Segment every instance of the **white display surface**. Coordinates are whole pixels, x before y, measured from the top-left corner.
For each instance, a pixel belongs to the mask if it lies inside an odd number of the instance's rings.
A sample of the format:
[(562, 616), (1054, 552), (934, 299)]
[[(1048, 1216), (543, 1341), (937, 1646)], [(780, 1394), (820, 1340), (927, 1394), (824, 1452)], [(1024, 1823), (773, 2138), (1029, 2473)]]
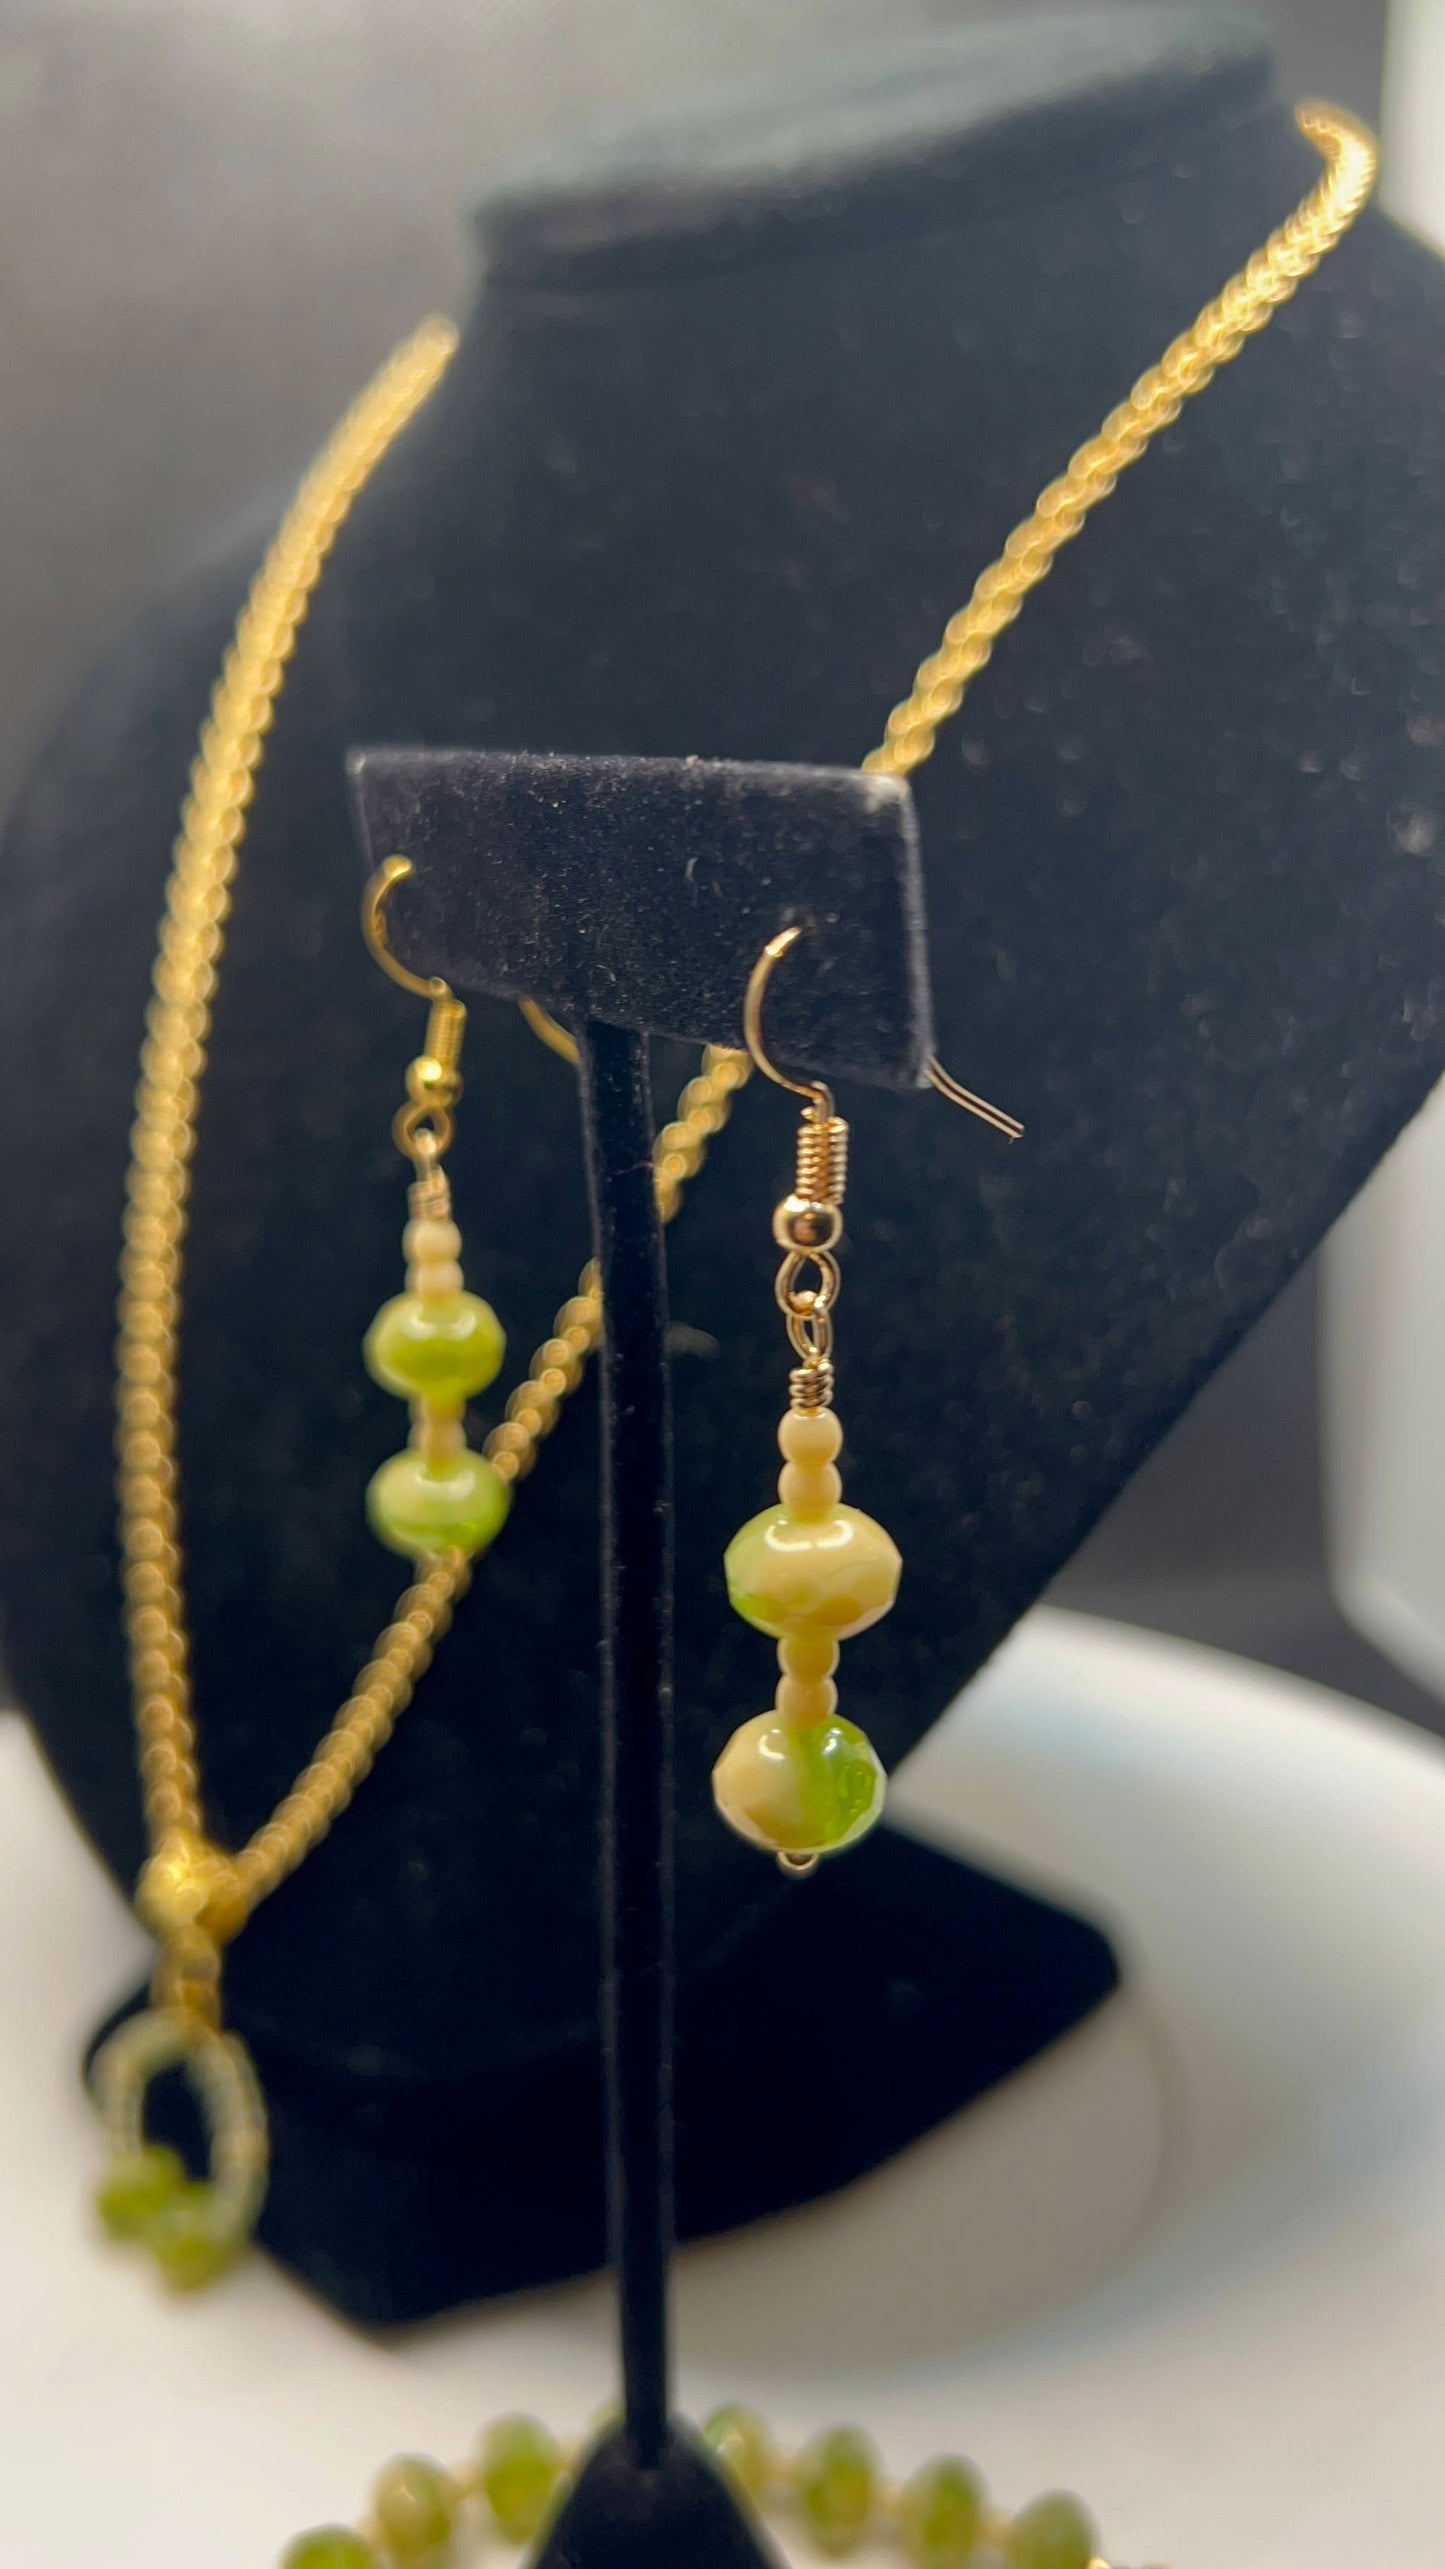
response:
[[(1006, 2505), (1054, 2485), (1078, 2487), (1101, 2518), (1111, 2560), (1203, 2569), (1439, 2569), (1445, 2317), (1445, 1748), (1391, 1720), (1242, 1662), (1077, 1617), (1039, 1611), (910, 1762), (893, 1807), (908, 1826), (1075, 1900), (1113, 1930), (1127, 1958), (1128, 1989), (1051, 2056), (886, 2171), (827, 2204), (681, 2258), (678, 2295), (683, 2404), (695, 2414), (727, 2395), (755, 2399), (789, 2435), (852, 2416), (870, 2426), (895, 2470), (948, 2447), (972, 2454)], [(143, 1941), (74, 1833), (19, 1723), (0, 1724), (0, 2032), (6, 2108), (0, 2122), (0, 2557), (22, 2569), (266, 2569), (293, 2531), (359, 2513), (370, 2474), (395, 2449), (460, 2458), (487, 2416), (524, 2405), (575, 2431), (610, 2391), (609, 2311), (601, 2285), (569, 2288), (378, 2343), (348, 2331), (260, 2259), (207, 2299), (171, 2302), (139, 2258), (96, 2242), (85, 2209), (100, 2154), (75, 2071), (82, 2041), (143, 1960)]]

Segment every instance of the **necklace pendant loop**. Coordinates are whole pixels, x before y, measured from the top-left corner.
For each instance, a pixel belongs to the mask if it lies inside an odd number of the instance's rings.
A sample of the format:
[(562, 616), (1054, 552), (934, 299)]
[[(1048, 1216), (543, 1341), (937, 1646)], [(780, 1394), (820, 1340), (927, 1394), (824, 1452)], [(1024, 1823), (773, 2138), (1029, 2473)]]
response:
[[(269, 2136), (264, 2101), (249, 2052), (238, 2036), (220, 2029), (218, 1956), (216, 1979), (205, 1983), (202, 2007), (170, 1999), (128, 2019), (103, 2045), (94, 2062), (91, 2086), (110, 2146), (110, 2163), (96, 2193), (97, 2210), (111, 2236), (149, 2248), (165, 2280), (176, 2290), (195, 2290), (214, 2282), (234, 2264), (254, 2230), (264, 2198), (269, 2167)], [(148, 2140), (145, 2119), (147, 2096), (156, 2077), (180, 2067), (199, 2108), (208, 2140), (208, 2175), (194, 2179), (177, 2152)], [(184, 1967), (169, 1948), (157, 1969), (157, 1988), (189, 1989)]]

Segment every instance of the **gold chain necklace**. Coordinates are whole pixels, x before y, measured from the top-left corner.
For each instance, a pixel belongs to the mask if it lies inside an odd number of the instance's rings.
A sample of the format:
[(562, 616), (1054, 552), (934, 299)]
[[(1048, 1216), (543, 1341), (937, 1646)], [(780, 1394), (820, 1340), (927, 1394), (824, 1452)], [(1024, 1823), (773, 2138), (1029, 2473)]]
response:
[[(222, 1851), (206, 1833), (186, 1631), (177, 1467), (177, 1351), (191, 1170), (218, 968), (250, 803), (284, 677), (319, 577), (357, 495), (443, 375), (458, 342), (453, 325), (432, 318), (401, 346), (345, 415), (301, 485), (254, 579), (215, 686), (173, 852), (146, 1024), (127, 1182), (116, 1363), (119, 1525), (125, 1617), (149, 1854), (137, 1891), (137, 1912), (161, 1942), (150, 2011), (128, 2021), (97, 2057), (95, 2086), (115, 2156), (102, 2198), (112, 2229), (141, 2236), (147, 2225), (146, 2087), (162, 2067), (179, 2063), (193, 2080), (212, 2138), (212, 2184), (189, 2189), (163, 2262), (175, 2283), (208, 2281), (251, 2231), (264, 2191), (267, 2151), (264, 2110), (246, 2049), (220, 2025), (221, 1954), (255, 1908), (325, 1836), (388, 1741), (470, 1580), (467, 1559), (451, 1551), (423, 1564), (312, 1759), (268, 1819), (238, 1852)], [(1296, 118), (1326, 164), (1314, 189), (1077, 452), (978, 580), (862, 766), (901, 777), (923, 763), (1004, 629), (1126, 467), (1293, 294), (1348, 229), (1372, 190), (1377, 158), (1369, 132), (1341, 110), (1311, 103)], [(528, 1473), (597, 1343), (602, 1309), (590, 1264), (482, 1450), (509, 1485)], [(670, 1221), (749, 1072), (747, 1055), (712, 1048), (657, 1140), (656, 1179), (661, 1215)], [(934, 1083), (975, 1111), (989, 1111), (934, 1061)]]

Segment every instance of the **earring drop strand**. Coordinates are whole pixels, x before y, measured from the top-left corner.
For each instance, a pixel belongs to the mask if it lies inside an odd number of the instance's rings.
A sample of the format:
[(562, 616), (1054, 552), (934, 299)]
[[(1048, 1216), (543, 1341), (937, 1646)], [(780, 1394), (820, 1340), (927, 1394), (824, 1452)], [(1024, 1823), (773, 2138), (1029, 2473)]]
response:
[(467, 1012), (442, 979), (421, 982), (393, 958), (385, 935), (385, 903), (393, 886), (411, 870), (406, 858), (391, 858), (373, 876), (362, 899), (363, 932), (374, 957), (392, 978), (431, 1001), (424, 1046), (406, 1073), (407, 1102), (394, 1118), (394, 1140), (415, 1171), (403, 1241), (406, 1289), (379, 1310), (365, 1339), (365, 1362), (376, 1382), (410, 1402), (412, 1426), (408, 1447), (378, 1468), (366, 1495), (371, 1528), (388, 1548), (419, 1561), (480, 1554), (495, 1539), (510, 1512), (510, 1488), (487, 1456), (468, 1447), (464, 1419), (465, 1403), (495, 1380), (505, 1355), (505, 1335), (492, 1305), (466, 1290), (444, 1156), (454, 1137), (454, 1114), (463, 1091), (460, 1064)]
[(773, 1214), (773, 1236), (784, 1253), (774, 1290), (796, 1358), (777, 1441), (783, 1456), (777, 1503), (746, 1523), (728, 1545), (724, 1565), (730, 1602), (743, 1619), (776, 1640), (780, 1673), (772, 1707), (735, 1730), (713, 1769), (713, 1795), (721, 1816), (736, 1833), (774, 1854), (781, 1870), (800, 1876), (867, 1833), (881, 1814), (886, 1788), (884, 1769), (864, 1732), (837, 1712), (838, 1644), (879, 1620), (895, 1602), (902, 1564), (892, 1539), (876, 1521), (842, 1502), (842, 1427), (833, 1409), (833, 1316), (841, 1281), (837, 1257), (847, 1170), (848, 1130), (824, 1084), (790, 1080), (773, 1064), (762, 1039), (762, 1004), (773, 969), (803, 932), (795, 925), (770, 938), (749, 980), (743, 1015), (749, 1053), (766, 1076), (806, 1100), (798, 1131), (794, 1187)]

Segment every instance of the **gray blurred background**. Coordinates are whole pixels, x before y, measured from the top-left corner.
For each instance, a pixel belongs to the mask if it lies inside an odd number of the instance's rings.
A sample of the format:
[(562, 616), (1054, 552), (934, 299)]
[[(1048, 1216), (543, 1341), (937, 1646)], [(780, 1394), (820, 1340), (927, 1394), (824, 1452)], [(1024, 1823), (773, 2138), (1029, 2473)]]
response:
[[(592, 118), (622, 115), (666, 92), (806, 58), (812, 52), (1001, 14), (971, 0), (4, 0), (0, 34), (0, 347), (0, 803), (83, 668), (146, 591), (256, 491), (295, 471), (386, 348), (427, 308), (457, 309), (468, 285), (467, 206), (501, 160)], [(1057, 1584), (1058, 1601), (1227, 1645), (1443, 1727), (1440, 1707), (1349, 1631), (1332, 1606), (1324, 1573), (1316, 1412), (1315, 1281), (1307, 1272), (1193, 1407)], [(1271, 0), (1255, 11), (1274, 32), (1287, 86), (1377, 112), (1386, 0)]]

